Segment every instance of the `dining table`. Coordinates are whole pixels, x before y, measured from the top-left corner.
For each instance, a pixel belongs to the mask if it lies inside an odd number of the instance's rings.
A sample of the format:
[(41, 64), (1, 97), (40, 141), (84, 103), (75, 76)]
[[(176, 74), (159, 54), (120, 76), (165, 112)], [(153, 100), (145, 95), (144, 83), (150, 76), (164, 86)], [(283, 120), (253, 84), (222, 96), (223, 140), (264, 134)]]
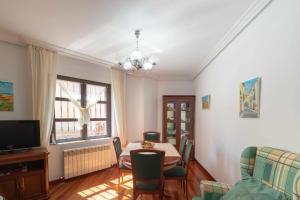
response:
[[(167, 170), (172, 168), (181, 160), (181, 156), (177, 150), (172, 144), (168, 143), (153, 143), (153, 147), (149, 149), (151, 149), (165, 151), (164, 168), (164, 170)], [(124, 150), (123, 151), (120, 156), (120, 161), (127, 167), (131, 169), (131, 162), (130, 155), (130, 151), (140, 149), (144, 149), (141, 142), (131, 142), (133, 143), (128, 143)]]

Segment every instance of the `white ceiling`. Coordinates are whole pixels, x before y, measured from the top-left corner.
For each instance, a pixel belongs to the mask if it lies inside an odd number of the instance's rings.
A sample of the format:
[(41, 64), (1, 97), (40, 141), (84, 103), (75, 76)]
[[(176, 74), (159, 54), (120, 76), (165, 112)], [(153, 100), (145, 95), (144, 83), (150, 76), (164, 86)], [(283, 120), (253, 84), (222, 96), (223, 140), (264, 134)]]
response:
[(49, 43), (61, 47), (82, 53), (95, 58), (111, 62), (115, 62), (135, 49), (135, 38), (133, 33), (136, 28), (142, 29), (140, 41), (140, 49), (145, 54), (157, 55), (161, 62), (148, 75), (163, 79), (192, 79), (199, 70), (199, 64), (209, 52), (234, 24), (254, 0), (138, 0), (0, 0), (0, 28), (20, 35)]

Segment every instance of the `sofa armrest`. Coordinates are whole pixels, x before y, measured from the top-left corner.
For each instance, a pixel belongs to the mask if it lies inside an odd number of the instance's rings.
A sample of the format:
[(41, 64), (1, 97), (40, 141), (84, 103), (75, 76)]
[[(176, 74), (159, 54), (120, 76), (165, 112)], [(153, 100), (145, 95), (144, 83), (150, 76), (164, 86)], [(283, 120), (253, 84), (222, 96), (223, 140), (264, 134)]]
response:
[(230, 190), (231, 186), (223, 183), (211, 181), (201, 181), (200, 185), (201, 195), (201, 200), (219, 200), (224, 194)]

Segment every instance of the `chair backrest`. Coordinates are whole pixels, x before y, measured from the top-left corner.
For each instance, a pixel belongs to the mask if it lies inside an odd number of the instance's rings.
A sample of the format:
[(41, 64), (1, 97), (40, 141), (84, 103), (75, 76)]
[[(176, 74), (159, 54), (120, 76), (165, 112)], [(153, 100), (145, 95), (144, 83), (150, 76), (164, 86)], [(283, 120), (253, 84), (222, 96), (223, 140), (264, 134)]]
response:
[[(282, 150), (269, 147), (257, 147), (253, 170), (252, 173), (254, 178), (274, 189), (284, 193), (293, 199), (300, 199), (300, 154), (294, 153), (287, 151)], [(248, 148), (248, 150), (253, 152), (249, 153), (252, 161), (253, 160), (254, 150), (255, 147), (252, 147), (252, 150)], [(245, 164), (242, 169), (242, 165), (241, 164), (242, 171), (243, 169), (245, 174)], [(253, 163), (251, 160), (250, 169)], [(251, 169), (250, 171), (249, 175), (251, 176)], [(245, 160), (246, 159), (240, 159)]]
[(192, 147), (193, 145), (191, 140), (187, 140), (186, 145), (184, 156), (184, 161), (185, 167), (188, 167), (188, 164), (190, 160), (190, 158)]
[(144, 139), (144, 141), (159, 142), (160, 142), (160, 132), (154, 131), (147, 131), (143, 133)]
[(186, 145), (187, 137), (184, 135), (182, 136), (181, 137), (179, 149), (179, 152), (182, 157), (183, 157), (185, 145)]
[(133, 183), (135, 187), (137, 180), (138, 182), (151, 183), (157, 183), (162, 184), (163, 178), (164, 180), (163, 171), (165, 153), (164, 151), (143, 149), (138, 149), (140, 150), (134, 150), (130, 151), (131, 163), (132, 165)]
[(115, 151), (116, 157), (119, 164), (119, 158), (122, 152), (122, 149), (120, 139), (119, 137), (114, 137), (113, 139), (113, 143)]

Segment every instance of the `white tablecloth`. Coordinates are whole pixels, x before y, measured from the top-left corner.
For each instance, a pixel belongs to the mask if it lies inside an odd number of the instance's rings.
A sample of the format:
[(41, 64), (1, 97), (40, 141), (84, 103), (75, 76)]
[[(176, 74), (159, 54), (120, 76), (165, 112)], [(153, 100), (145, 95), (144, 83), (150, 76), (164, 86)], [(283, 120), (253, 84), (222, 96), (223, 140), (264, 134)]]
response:
[[(165, 151), (165, 157), (180, 157), (180, 155), (176, 149), (172, 144), (168, 143), (155, 143), (154, 145), (154, 149), (159, 150)], [(141, 143), (129, 143), (124, 150), (121, 155), (122, 156), (130, 156), (130, 152), (131, 150), (142, 149), (142, 147)]]

